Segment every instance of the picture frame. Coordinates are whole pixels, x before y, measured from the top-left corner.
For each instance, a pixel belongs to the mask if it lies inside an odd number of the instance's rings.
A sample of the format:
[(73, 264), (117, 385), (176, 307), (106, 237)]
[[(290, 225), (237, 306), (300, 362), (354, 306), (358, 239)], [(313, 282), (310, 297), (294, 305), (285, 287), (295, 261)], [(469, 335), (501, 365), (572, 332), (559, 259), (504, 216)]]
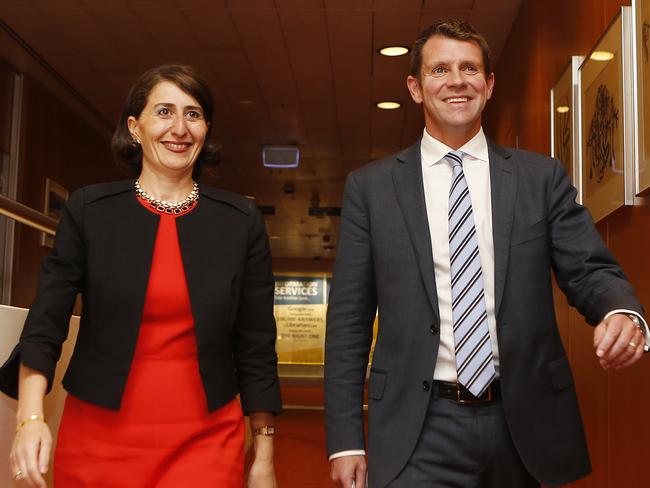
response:
[(580, 138), (577, 129), (579, 123), (578, 98), (579, 85), (578, 80), (578, 69), (584, 60), (584, 56), (573, 56), (550, 92), (551, 157), (560, 160), (565, 166), (566, 171), (573, 184), (578, 190), (578, 203), (581, 203), (580, 186), (580, 175), (579, 158), (575, 157), (579, 151)]
[(639, 195), (650, 187), (650, 0), (632, 0), (632, 9), (634, 36), (632, 47), (633, 51), (633, 87), (635, 103), (634, 104), (635, 151), (634, 158), (634, 185), (635, 195)]
[[(45, 182), (44, 204), (43, 213), (47, 216), (59, 221), (61, 217), (65, 203), (69, 197), (69, 192), (65, 187), (49, 177), (46, 177)], [(53, 247), (54, 240), (54, 236), (42, 231), (40, 239), (40, 245), (47, 247)]]
[(621, 11), (613, 21), (578, 69), (579, 79), (580, 143), (578, 156), (580, 163), (580, 192), (582, 204), (590, 210), (593, 220), (597, 222), (622, 206), (634, 204), (634, 157), (632, 45), (632, 7), (621, 7)]

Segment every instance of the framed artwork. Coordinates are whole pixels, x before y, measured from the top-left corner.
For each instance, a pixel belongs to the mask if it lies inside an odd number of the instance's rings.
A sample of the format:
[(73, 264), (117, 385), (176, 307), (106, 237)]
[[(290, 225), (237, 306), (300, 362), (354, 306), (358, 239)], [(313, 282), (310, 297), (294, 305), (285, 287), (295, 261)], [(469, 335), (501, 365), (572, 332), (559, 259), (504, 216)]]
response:
[[(45, 185), (44, 206), (43, 213), (47, 216), (59, 221), (61, 217), (65, 203), (68, 200), (69, 194), (68, 190), (60, 184), (50, 178), (46, 178)], [(47, 247), (53, 247), (54, 236), (42, 231), (41, 235), (40, 244)]]
[(636, 101), (634, 105), (635, 149), (635, 161), (634, 176), (635, 194), (639, 194), (646, 190), (650, 187), (650, 0), (632, 0), (634, 35), (633, 47), (634, 91)]
[[(551, 120), (551, 156), (563, 162), (566, 170), (574, 185), (579, 190), (580, 188), (580, 168), (578, 167), (579, 159), (574, 157), (578, 152), (579, 139), (577, 131), (579, 113), (577, 109), (578, 69), (585, 58), (581, 56), (573, 56), (567, 67), (563, 70), (562, 74), (551, 90), (550, 95), (551, 108), (550, 112)], [(579, 193), (579, 202), (581, 202)]]
[(621, 206), (633, 204), (634, 194), (634, 155), (632, 59), (631, 45), (632, 31), (631, 7), (622, 7), (621, 12), (612, 23), (579, 68), (580, 142), (579, 149), (582, 204), (588, 207), (595, 222), (600, 220)]

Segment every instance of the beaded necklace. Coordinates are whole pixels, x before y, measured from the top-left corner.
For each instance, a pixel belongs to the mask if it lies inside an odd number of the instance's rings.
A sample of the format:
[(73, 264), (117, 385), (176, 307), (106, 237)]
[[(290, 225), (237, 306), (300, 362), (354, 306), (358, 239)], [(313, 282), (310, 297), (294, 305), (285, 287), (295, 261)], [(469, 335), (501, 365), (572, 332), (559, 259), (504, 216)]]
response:
[(144, 191), (141, 187), (138, 179), (136, 179), (135, 184), (136, 195), (144, 200), (153, 208), (160, 212), (176, 215), (186, 212), (191, 209), (198, 199), (199, 195), (198, 188), (198, 184), (194, 181), (193, 188), (189, 195), (183, 200), (176, 202), (169, 202), (156, 199)]

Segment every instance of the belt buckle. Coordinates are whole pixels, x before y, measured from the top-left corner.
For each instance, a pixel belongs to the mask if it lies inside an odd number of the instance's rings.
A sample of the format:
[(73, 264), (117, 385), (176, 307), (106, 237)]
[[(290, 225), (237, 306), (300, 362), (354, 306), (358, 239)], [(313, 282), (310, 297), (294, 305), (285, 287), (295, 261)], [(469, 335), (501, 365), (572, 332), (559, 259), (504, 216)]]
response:
[(487, 393), (486, 397), (471, 399), (463, 398), (461, 397), (462, 389), (461, 391), (462, 385), (457, 382), (456, 385), (456, 400), (458, 404), (472, 404), (483, 403), (492, 401), (493, 397), (492, 390), (492, 385), (488, 385), (485, 393)]

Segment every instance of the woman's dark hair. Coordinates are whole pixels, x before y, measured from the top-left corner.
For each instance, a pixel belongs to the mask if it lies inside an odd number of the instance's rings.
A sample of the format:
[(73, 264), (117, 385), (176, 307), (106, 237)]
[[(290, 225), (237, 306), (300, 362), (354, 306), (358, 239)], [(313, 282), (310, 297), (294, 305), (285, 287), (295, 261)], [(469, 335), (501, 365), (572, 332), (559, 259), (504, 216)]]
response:
[(203, 168), (216, 166), (220, 162), (218, 145), (210, 140), (213, 117), (214, 104), (211, 91), (207, 84), (196, 72), (192, 67), (183, 65), (163, 65), (149, 70), (142, 74), (132, 86), (123, 106), (111, 143), (111, 148), (117, 163), (120, 168), (132, 176), (138, 176), (142, 169), (142, 150), (140, 145), (135, 143), (128, 128), (128, 118), (132, 116), (138, 118), (146, 105), (149, 94), (158, 83), (165, 81), (172, 82), (185, 92), (197, 100), (203, 111), (208, 128), (204, 144), (194, 166), (193, 177), (197, 180)]
[(411, 53), (410, 74), (419, 79), (422, 66), (422, 50), (425, 43), (432, 37), (436, 35), (440, 35), (457, 40), (473, 42), (479, 46), (482, 52), (484, 68), (486, 77), (491, 73), (491, 54), (489, 46), (485, 38), (468, 23), (457, 19), (447, 19), (438, 21), (423, 30), (415, 41), (412, 47)]

